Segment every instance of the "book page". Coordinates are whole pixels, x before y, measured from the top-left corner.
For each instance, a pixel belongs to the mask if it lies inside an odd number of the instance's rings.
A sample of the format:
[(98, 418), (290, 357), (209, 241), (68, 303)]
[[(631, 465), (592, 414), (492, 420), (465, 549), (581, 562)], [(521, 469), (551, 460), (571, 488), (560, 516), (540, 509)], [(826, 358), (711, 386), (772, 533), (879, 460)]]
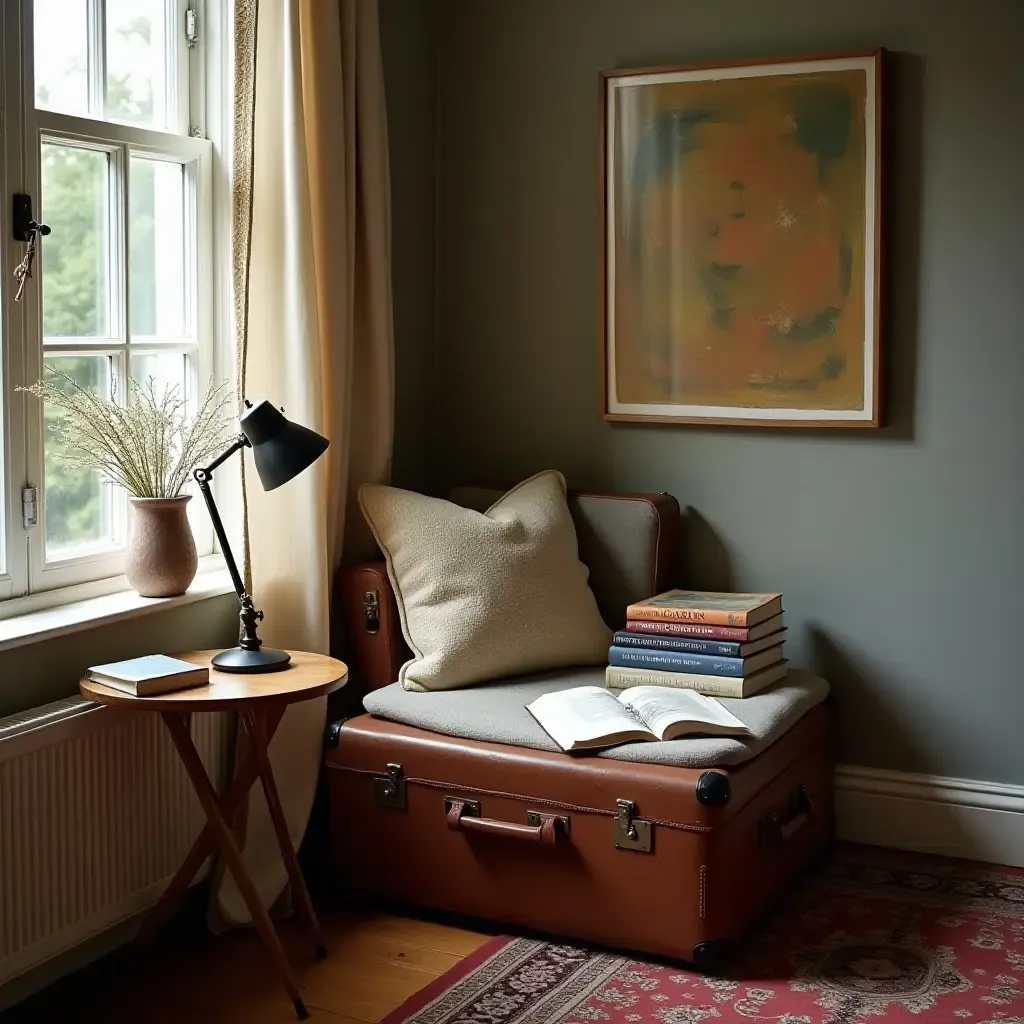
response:
[(747, 734), (748, 730), (741, 721), (725, 709), (717, 700), (693, 690), (654, 686), (639, 686), (623, 690), (618, 697), (618, 701), (629, 706), (657, 737), (663, 739), (667, 730), (680, 723), (693, 724), (692, 733), (706, 732), (711, 734), (732, 733)]
[(651, 739), (653, 734), (622, 703), (605, 688), (588, 686), (543, 695), (526, 707), (545, 730), (563, 750), (580, 749), (622, 742), (632, 739)]

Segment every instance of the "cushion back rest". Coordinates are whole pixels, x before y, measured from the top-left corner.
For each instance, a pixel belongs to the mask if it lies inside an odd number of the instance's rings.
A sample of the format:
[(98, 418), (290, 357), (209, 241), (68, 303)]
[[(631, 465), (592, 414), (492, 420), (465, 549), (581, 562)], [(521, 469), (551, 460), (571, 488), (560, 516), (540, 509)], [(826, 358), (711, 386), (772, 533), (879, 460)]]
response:
[[(569, 493), (568, 504), (575, 524), (580, 558), (590, 571), (589, 582), (604, 620), (612, 629), (621, 627), (629, 604), (669, 588), (675, 584), (675, 566), (680, 512), (677, 500), (666, 494), (607, 494)], [(502, 496), (503, 491), (474, 487), (460, 487), (450, 491), (449, 500), (461, 506), (484, 512)]]

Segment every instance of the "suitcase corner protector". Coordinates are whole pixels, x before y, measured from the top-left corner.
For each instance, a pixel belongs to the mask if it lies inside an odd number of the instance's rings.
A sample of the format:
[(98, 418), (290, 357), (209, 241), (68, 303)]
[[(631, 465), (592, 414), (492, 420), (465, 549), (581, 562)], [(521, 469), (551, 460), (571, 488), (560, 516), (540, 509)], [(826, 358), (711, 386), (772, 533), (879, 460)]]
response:
[(729, 802), (731, 795), (731, 786), (728, 776), (721, 772), (713, 770), (708, 770), (703, 772), (697, 780), (696, 789), (696, 797), (698, 802), (706, 806), (723, 806)]

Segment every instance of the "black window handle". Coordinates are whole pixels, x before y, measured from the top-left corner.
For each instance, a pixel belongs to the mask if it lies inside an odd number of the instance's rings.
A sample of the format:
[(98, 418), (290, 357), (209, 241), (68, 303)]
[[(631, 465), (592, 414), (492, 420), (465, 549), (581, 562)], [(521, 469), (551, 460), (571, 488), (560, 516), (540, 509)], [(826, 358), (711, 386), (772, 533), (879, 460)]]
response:
[(32, 201), (30, 195), (18, 193), (13, 196), (12, 225), (13, 235), (16, 241), (31, 242), (36, 234), (45, 236), (51, 233), (51, 228), (47, 225), (34, 221), (32, 214)]

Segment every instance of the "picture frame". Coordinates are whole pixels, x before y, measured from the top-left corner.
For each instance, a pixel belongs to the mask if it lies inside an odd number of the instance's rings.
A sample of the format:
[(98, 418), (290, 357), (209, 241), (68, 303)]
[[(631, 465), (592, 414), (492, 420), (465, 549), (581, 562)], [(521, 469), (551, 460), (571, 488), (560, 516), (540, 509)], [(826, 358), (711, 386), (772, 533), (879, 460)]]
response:
[(610, 70), (600, 72), (600, 274), (599, 305), (602, 411), (607, 421), (810, 428), (878, 428), (881, 424), (880, 337), (882, 202), (882, 49), (807, 56)]

